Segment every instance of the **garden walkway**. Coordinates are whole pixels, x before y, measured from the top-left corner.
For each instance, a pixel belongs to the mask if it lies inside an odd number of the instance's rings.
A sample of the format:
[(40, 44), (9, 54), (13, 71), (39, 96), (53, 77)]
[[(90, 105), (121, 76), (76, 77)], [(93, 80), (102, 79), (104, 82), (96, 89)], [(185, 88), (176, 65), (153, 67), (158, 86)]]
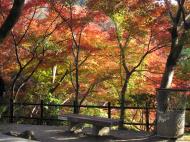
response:
[[(144, 132), (140, 132), (125, 130), (113, 130), (109, 136), (102, 136), (96, 137), (89, 134), (89, 130), (87, 129), (84, 130), (88, 133), (86, 135), (82, 134), (72, 134), (66, 131), (68, 129), (65, 127), (59, 126), (55, 126), (35, 125), (26, 125), (6, 124), (0, 124), (0, 132), (3, 133), (10, 131), (22, 132), (26, 130), (30, 130), (34, 131), (35, 136), (39, 141), (44, 142), (98, 142), (147, 142), (174, 142), (174, 140), (167, 140), (161, 139)], [(0, 142), (27, 142), (26, 140), (18, 138), (7, 136), (3, 134), (0, 134)], [(189, 142), (190, 140), (190, 136), (183, 139), (177, 140), (177, 142)]]
[(16, 137), (10, 136), (0, 133), (0, 142), (37, 142), (35, 141), (30, 140), (32, 141), (30, 141), (22, 138), (18, 138)]

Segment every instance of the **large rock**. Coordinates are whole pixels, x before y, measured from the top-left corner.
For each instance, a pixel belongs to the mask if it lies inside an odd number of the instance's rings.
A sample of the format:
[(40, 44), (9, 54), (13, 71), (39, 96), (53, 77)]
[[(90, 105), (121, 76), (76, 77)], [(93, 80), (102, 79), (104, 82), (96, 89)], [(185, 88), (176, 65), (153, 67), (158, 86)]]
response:
[(14, 131), (7, 132), (6, 134), (12, 136), (19, 137), (31, 140), (37, 140), (34, 135), (34, 131), (30, 130), (27, 130), (21, 133)]
[(34, 135), (34, 131), (30, 130), (27, 130), (23, 132), (18, 136), (20, 137), (31, 140), (36, 140), (35, 136)]

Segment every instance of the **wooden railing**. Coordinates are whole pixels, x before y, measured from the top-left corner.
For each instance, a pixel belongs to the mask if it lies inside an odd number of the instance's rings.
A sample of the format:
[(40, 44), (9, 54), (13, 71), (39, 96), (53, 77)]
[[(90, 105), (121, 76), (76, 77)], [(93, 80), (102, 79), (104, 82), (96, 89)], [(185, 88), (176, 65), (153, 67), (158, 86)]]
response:
[[(63, 108), (65, 107), (72, 108), (74, 114), (75, 112), (77, 107), (84, 108), (93, 108), (106, 109), (108, 118), (112, 118), (112, 109), (118, 109), (119, 111), (120, 107), (118, 106), (112, 106), (110, 102), (108, 102), (106, 106), (88, 105), (86, 105), (76, 106), (74, 102), (72, 105), (60, 104), (46, 104), (42, 99), (40, 103), (23, 103), (13, 102), (12, 98), (9, 102), (9, 104), (3, 104), (5, 105), (9, 105), (9, 111), (8, 115), (2, 115), (2, 118), (8, 118), (9, 122), (12, 123), (14, 122), (14, 119), (32, 119), (37, 120), (41, 123), (39, 124), (43, 124), (43, 122), (48, 120), (57, 121), (61, 121), (56, 118), (48, 118), (44, 116), (44, 108), (48, 106), (49, 107), (59, 107)], [(146, 130), (146, 131), (150, 131), (150, 127), (156, 125), (152, 122), (150, 122), (150, 111), (156, 111), (156, 108), (154, 107), (150, 107), (147, 103), (144, 107), (134, 106), (127, 106), (126, 105), (125, 110), (144, 110), (145, 121), (144, 123), (140, 122), (139, 123), (135, 122), (124, 122), (124, 124), (129, 125), (133, 125), (137, 126), (137, 125), (141, 126), (145, 126)], [(36, 117), (22, 116), (23, 115), (15, 116), (14, 113), (16, 105), (17, 107), (20, 106), (24, 107), (27, 106), (39, 106), (40, 110), (40, 114)], [(190, 108), (187, 108), (186, 111), (190, 111)], [(190, 127), (190, 125), (186, 125), (186, 127)]]

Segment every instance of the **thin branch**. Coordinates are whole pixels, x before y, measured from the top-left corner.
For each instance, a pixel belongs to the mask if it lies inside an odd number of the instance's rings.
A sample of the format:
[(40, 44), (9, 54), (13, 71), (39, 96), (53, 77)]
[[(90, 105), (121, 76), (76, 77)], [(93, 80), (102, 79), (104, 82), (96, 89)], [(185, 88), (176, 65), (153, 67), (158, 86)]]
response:
[[(114, 19), (111, 20), (113, 21), (116, 31), (116, 36), (119, 48), (120, 48), (120, 52), (121, 56), (120, 54), (121, 58), (121, 62), (124, 69), (126, 73), (129, 73), (129, 70), (126, 63), (125, 56), (125, 50), (121, 43), (118, 31), (118, 28), (116, 23)], [(127, 39), (126, 42), (128, 41)]]
[(33, 75), (39, 66), (42, 62), (44, 60), (40, 60), (37, 65), (36, 65), (32, 71), (28, 76), (25, 80), (24, 78), (24, 81), (20, 84), (18, 89), (17, 90), (15, 95), (14, 98), (16, 98), (18, 94), (21, 89), (28, 81)]
[(112, 75), (108, 75), (102, 78), (97, 78), (89, 87), (85, 93), (83, 93), (84, 95), (79, 104), (80, 104), (81, 106), (84, 101), (86, 99), (96, 86), (97, 85), (102, 82), (103, 82), (112, 78)]
[[(50, 93), (56, 92), (55, 91), (61, 84), (61, 83), (65, 78), (68, 74), (70, 74), (76, 70), (75, 67), (74, 69), (70, 69), (70, 70), (67, 69), (60, 79), (54, 87), (49, 90)], [(85, 64), (85, 62), (89, 57), (90, 56), (86, 56), (83, 61), (82, 60), (79, 64), (79, 67), (83, 65), (84, 62)]]
[[(20, 66), (21, 67), (19, 71), (13, 81), (11, 89), (12, 90), (12, 94), (11, 96), (12, 98), (15, 93), (15, 86), (16, 82), (18, 79), (20, 75), (21, 75), (25, 68), (29, 66), (30, 64), (35, 58), (35, 57), (39, 56), (36, 53), (37, 50), (39, 46), (39, 42), (37, 42), (33, 49), (32, 54), (32, 56), (28, 62), (27, 60), (27, 63), (23, 65), (22, 66), (20, 61)], [(45, 39), (51, 35), (56, 30), (58, 26), (55, 27), (52, 31), (48, 33), (48, 31), (51, 26), (48, 26), (48, 28), (46, 30), (42, 40), (40, 40), (41, 43), (45, 41)], [(41, 59), (39, 62), (39, 63), (34, 69), (31, 73), (31, 74), (25, 79), (26, 83), (33, 74), (38, 67), (42, 61)], [(43, 48), (42, 55), (44, 56), (46, 49), (45, 51), (44, 46)], [(19, 59), (18, 53), (16, 54), (18, 55), (16, 55), (18, 59), (16, 60), (21, 61)], [(56, 21), (54, 20), (49, 24), (51, 25)], [(17, 91), (17, 95), (19, 93), (20, 89), (18, 89)], [(22, 88), (23, 85), (21, 84), (19, 88)], [(16, 47), (16, 52), (18, 52), (17, 46)], [(16, 44), (16, 40), (14, 40), (15, 45)], [(57, 19), (57, 18), (58, 17), (54, 18)], [(15, 39), (14, 37), (13, 39)]]
[(157, 85), (161, 82), (157, 82), (149, 77), (143, 74), (140, 74), (144, 76), (149, 80), (155, 84)]
[(35, 9), (33, 13), (32, 18), (31, 18), (27, 27), (25, 31), (24, 32), (24, 33), (21, 37), (18, 42), (17, 42), (14, 34), (12, 30), (11, 33), (13, 39), (15, 50), (15, 51), (17, 62), (19, 65), (20, 70), (22, 68), (22, 64), (19, 57), (18, 50), (18, 46), (22, 41), (23, 39), (26, 35), (29, 29), (34, 17), (36, 13), (36, 9), (37, 10), (35, 6)]
[(58, 82), (54, 87), (49, 90), (49, 91), (51, 94), (59, 87), (61, 83), (69, 73), (69, 70), (66, 70), (64, 74), (62, 76)]
[(163, 74), (163, 72), (152, 71), (148, 70), (134, 70), (137, 72), (147, 72), (153, 74)]
[(171, 5), (169, 1), (168, 0), (164, 0), (165, 4), (171, 19), (173, 23), (175, 23), (175, 19), (172, 13), (171, 9)]
[[(32, 18), (31, 18), (27, 27), (25, 31), (24, 32), (24, 33), (21, 37), (19, 41), (17, 42), (16, 46), (18, 46), (22, 41), (26, 35), (31, 25), (37, 10), (37, 6), (35, 6), (35, 9), (32, 15)], [(13, 35), (13, 32), (12, 33)]]

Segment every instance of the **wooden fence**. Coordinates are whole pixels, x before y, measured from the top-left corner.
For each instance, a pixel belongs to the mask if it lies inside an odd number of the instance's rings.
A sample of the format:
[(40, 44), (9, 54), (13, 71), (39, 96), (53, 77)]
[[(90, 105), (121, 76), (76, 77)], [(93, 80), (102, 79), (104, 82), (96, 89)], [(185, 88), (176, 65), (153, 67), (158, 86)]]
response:
[[(74, 114), (76, 112), (76, 108), (78, 107), (83, 108), (94, 108), (105, 109), (107, 110), (107, 114), (108, 118), (112, 118), (112, 109), (120, 109), (120, 107), (118, 106), (112, 106), (110, 102), (107, 103), (107, 106), (87, 105), (76, 106), (74, 102), (72, 105), (52, 104), (45, 104), (43, 100), (42, 99), (40, 103), (23, 103), (13, 102), (12, 98), (9, 102), (9, 111), (8, 115), (1, 117), (8, 118), (9, 122), (12, 123), (13, 123), (15, 118), (18, 119), (32, 119), (37, 120), (41, 123), (39, 124), (43, 124), (43, 122), (48, 120), (57, 121), (61, 121), (56, 118), (48, 118), (44, 117), (44, 109), (46, 106), (51, 107), (65, 107), (72, 108)], [(146, 131), (150, 131), (150, 127), (155, 125), (153, 124), (155, 123), (150, 122), (150, 111), (154, 111), (157, 109), (154, 107), (150, 107), (147, 103), (144, 107), (140, 107), (136, 106), (137, 107), (127, 106), (126, 105), (125, 110), (144, 110), (145, 115), (145, 121), (144, 123), (128, 122), (124, 122), (124, 124), (129, 125), (134, 125), (145, 126), (146, 130)], [(16, 106), (23, 106), (21, 107), (30, 106), (39, 106), (40, 108), (40, 113), (38, 117), (20, 116), (15, 116), (14, 113), (15, 110), (14, 110)], [(186, 111), (190, 111), (190, 108), (187, 108)], [(186, 127), (190, 128), (190, 125), (186, 125)]]

